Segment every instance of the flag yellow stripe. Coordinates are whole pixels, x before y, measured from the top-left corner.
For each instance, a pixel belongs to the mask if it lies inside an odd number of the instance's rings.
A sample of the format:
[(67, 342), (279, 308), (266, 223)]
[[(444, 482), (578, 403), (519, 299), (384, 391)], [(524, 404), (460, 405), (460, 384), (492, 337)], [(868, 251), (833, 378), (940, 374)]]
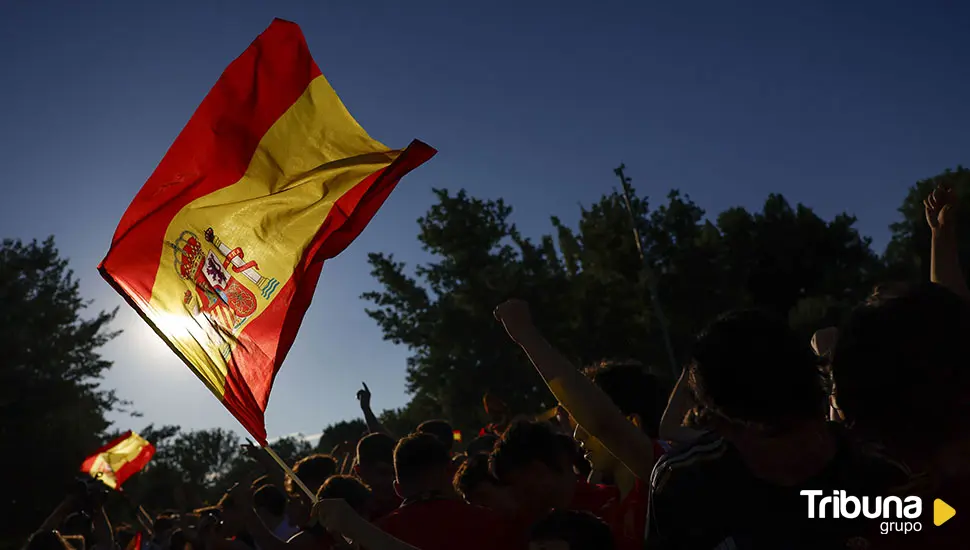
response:
[[(166, 232), (166, 245), (160, 252), (160, 262), (147, 311), (149, 317), (193, 367), (197, 375), (218, 398), (223, 398), (228, 370), (226, 356), (234, 346), (254, 344), (241, 334), (248, 323), (261, 314), (272, 301), (273, 293), (291, 277), (304, 252), (339, 198), (373, 172), (386, 167), (400, 154), (368, 136), (347, 111), (323, 75), (319, 76), (263, 137), (243, 177), (235, 183), (187, 204), (173, 219)], [(234, 279), (236, 287), (246, 288), (256, 301), (252, 311), (225, 307), (225, 296), (205, 295), (191, 279), (210, 273), (206, 259), (210, 253), (226, 267), (211, 269), (212, 277)], [(178, 265), (185, 259), (186, 239), (194, 237), (201, 246), (188, 279), (181, 276)], [(216, 239), (206, 243), (205, 233), (210, 227)], [(227, 258), (226, 251), (232, 251), (233, 259)], [(255, 261), (253, 268), (241, 269)]]

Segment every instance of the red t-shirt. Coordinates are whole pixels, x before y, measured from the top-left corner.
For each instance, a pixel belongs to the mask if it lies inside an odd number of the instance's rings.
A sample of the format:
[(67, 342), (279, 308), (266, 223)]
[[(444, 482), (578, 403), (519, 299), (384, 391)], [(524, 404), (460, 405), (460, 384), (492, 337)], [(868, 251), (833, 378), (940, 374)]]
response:
[(599, 516), (610, 525), (615, 541), (617, 550), (641, 550), (644, 544), (649, 495), (649, 484), (637, 479), (634, 487), (622, 501), (618, 499), (607, 502)]
[[(619, 489), (615, 486), (593, 485), (583, 482), (577, 485), (576, 495), (573, 502), (572, 509), (588, 511), (598, 516), (610, 525), (616, 544), (617, 550), (642, 550), (644, 543), (649, 497), (649, 482), (637, 478), (634, 488), (621, 501)], [(666, 450), (655, 440), (653, 445), (655, 464), (663, 455)]]
[(603, 509), (610, 501), (618, 501), (620, 493), (617, 487), (610, 485), (597, 484), (595, 485), (591, 484), (585, 480), (577, 480), (575, 491), (572, 501), (569, 507), (572, 510), (576, 510), (589, 512), (600, 517)]
[(378, 527), (398, 539), (422, 550), (453, 550), (458, 547), (467, 550), (492, 550), (521, 547), (523, 542), (511, 540), (515, 535), (509, 532), (507, 523), (495, 512), (454, 499), (432, 499), (404, 505), (375, 523)]

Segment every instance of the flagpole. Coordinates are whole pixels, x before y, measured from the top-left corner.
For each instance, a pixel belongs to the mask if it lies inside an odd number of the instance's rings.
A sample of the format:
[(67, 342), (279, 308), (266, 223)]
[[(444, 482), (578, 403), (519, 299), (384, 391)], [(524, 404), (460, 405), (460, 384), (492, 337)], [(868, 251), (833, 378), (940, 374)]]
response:
[(655, 316), (659, 322), (672, 375), (676, 380), (679, 375), (679, 371), (672, 344), (666, 319), (660, 303), (656, 276), (647, 259), (643, 246), (642, 237), (636, 222), (636, 217), (633, 210), (631, 197), (632, 193), (630, 184), (632, 180), (624, 175), (625, 164), (621, 163), (621, 165), (613, 171), (620, 179), (622, 184), (624, 201), (630, 220), (638, 252), (647, 281)]
[(319, 501), (316, 496), (284, 461), (267, 445), (263, 445), (263, 448), (267, 453), (284, 471), (289, 476), (290, 476), (299, 487), (306, 495), (314, 505)]

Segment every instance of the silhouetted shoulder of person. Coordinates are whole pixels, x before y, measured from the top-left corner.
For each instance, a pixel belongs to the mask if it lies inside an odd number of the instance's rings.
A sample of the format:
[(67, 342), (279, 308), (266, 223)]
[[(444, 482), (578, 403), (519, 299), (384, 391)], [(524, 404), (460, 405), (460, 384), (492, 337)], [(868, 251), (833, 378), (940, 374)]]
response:
[(883, 496), (909, 476), (899, 464), (853, 443), (839, 425), (830, 425), (837, 446), (834, 456), (817, 472), (798, 484), (790, 486), (778, 485), (754, 476), (730, 442), (709, 432), (688, 446), (672, 450), (658, 462), (651, 477), (647, 549), (699, 549), (732, 548), (739, 550), (770, 549), (843, 549), (857, 543), (872, 531), (866, 520), (808, 518), (809, 497), (800, 493), (804, 490), (821, 491), (826, 497), (841, 489), (851, 496)]

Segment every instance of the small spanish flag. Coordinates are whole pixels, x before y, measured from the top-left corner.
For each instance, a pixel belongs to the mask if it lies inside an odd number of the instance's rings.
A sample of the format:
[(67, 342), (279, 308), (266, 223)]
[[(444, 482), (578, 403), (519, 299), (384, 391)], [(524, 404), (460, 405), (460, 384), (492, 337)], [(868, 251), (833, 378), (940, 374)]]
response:
[(81, 471), (103, 482), (110, 488), (117, 489), (130, 477), (145, 467), (155, 453), (155, 447), (150, 443), (132, 431), (128, 431), (99, 449), (82, 463)]
[(458, 442), (458, 443), (462, 442), (462, 432), (459, 430), (453, 430), (453, 438), (454, 442)]
[(392, 150), (370, 137), (350, 115), (313, 60), (298, 25), (277, 19), (224, 71), (123, 216), (99, 272), (121, 294), (224, 405), (261, 444), (266, 445), (264, 414), (274, 379), (292, 343), (314, 293), (323, 262), (344, 250), (362, 231), (402, 177), (432, 157), (436, 150), (416, 140), (404, 150)]

